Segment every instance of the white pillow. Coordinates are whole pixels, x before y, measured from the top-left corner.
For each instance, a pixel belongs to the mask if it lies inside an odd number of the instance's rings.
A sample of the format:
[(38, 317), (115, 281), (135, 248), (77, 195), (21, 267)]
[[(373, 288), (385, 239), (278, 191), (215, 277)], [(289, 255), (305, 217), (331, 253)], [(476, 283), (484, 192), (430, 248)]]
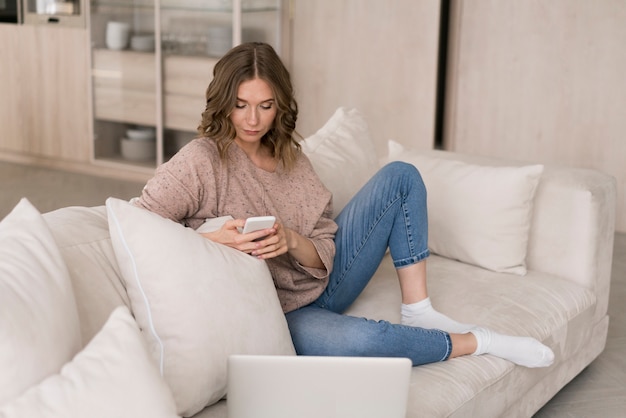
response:
[(81, 343), (79, 319), (73, 292), (66, 266), (53, 238), (42, 216), (26, 199), (22, 199), (12, 211), (0, 224), (0, 405), (16, 397), (34, 384), (55, 373), (81, 349)]
[(102, 329), (74, 359), (63, 367), (60, 373), (49, 377), (39, 384), (31, 388), (18, 398), (0, 407), (0, 416), (4, 418), (38, 417), (45, 418), (97, 418), (176, 417), (176, 408), (172, 395), (159, 373), (149, 354), (137, 325), (129, 312), (126, 306), (115, 309)]
[(118, 199), (109, 198), (106, 203), (112, 242), (122, 275), (125, 281), (133, 312), (148, 343), (149, 347), (174, 395), (179, 414), (188, 416), (221, 399), (226, 394), (227, 372), (227, 359), (230, 354), (295, 354), (289, 331), (266, 263), (242, 252), (212, 242), (191, 229)]
[(526, 275), (526, 258), (534, 196), (543, 169), (543, 165), (535, 165), (515, 167), (483, 166), (424, 155), (414, 151), (406, 151), (396, 159), (411, 163), (419, 169), (427, 189), (429, 236), (429, 247), (433, 253), (479, 266), (493, 271)]
[(309, 159), (322, 182), (333, 194), (333, 206), (334, 216), (337, 216), (349, 201), (364, 184), (371, 178), (378, 168), (378, 161), (367, 123), (361, 113), (355, 109), (340, 107), (320, 130), (301, 142), (302, 149)]

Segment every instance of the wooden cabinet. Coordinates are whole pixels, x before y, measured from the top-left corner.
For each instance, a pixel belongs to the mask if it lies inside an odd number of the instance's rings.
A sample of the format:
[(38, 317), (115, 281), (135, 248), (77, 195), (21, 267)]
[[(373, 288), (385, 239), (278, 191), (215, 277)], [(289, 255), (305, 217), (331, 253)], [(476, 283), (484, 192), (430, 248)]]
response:
[(59, 160), (84, 163), (90, 160), (89, 133), (89, 98), (86, 92), (88, 68), (87, 40), (85, 31), (73, 28), (0, 24), (0, 54), (2, 61), (0, 68), (0, 125), (2, 129), (0, 136), (0, 151), (6, 159), (18, 160), (39, 159)]

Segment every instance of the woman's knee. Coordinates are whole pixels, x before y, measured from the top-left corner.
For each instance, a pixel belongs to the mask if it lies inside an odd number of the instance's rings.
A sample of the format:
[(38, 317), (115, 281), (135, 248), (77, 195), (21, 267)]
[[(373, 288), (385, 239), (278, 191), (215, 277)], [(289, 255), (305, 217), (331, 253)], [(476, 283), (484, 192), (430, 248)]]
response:
[(421, 175), (417, 167), (412, 164), (400, 161), (393, 161), (382, 167), (379, 173), (384, 177), (401, 181), (412, 187), (416, 187), (420, 190), (425, 191), (425, 185)]

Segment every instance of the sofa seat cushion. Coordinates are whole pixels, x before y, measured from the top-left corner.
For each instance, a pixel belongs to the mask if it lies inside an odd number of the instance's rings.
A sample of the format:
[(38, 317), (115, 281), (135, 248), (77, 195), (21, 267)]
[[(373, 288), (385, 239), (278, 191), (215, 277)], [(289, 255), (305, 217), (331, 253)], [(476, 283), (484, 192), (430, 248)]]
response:
[[(460, 321), (487, 326), (498, 332), (521, 335), (527, 335), (543, 340), (556, 329), (591, 307), (595, 306), (596, 299), (593, 292), (570, 281), (548, 274), (531, 271), (524, 277), (494, 272), (439, 256), (433, 255), (427, 259), (429, 293), (436, 309)], [(361, 295), (349, 309), (347, 314), (387, 320), (391, 322), (399, 322), (401, 297), (396, 275), (389, 255), (386, 255), (377, 273)]]
[[(532, 336), (549, 345), (555, 352), (557, 365), (585, 348), (591, 336), (596, 299), (591, 291), (570, 281), (551, 275), (530, 271), (523, 277), (502, 273), (497, 273), (438, 256), (432, 256), (427, 260), (429, 293), (435, 308), (457, 320), (486, 326), (498, 332), (514, 335)], [(508, 384), (498, 394), (502, 399), (497, 408), (490, 399), (487, 415), (496, 416), (498, 409), (506, 412), (509, 392), (513, 400), (540, 382), (550, 369), (525, 369), (491, 355), (461, 357), (447, 362), (414, 367), (412, 381), (412, 394), (409, 403), (409, 414), (420, 412), (417, 416), (449, 416), (468, 402), (480, 404), (474, 397), (490, 392), (485, 390), (501, 381), (510, 373), (520, 373), (516, 380), (504, 379)], [(346, 313), (352, 315), (393, 322), (400, 322), (400, 289), (391, 260), (387, 255), (374, 278)]]

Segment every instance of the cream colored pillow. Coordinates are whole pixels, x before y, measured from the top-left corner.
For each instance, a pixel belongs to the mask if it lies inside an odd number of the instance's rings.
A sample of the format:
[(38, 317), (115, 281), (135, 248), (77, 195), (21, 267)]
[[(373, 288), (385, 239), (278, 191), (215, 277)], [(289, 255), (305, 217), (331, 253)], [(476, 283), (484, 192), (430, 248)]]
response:
[(542, 164), (516, 167), (483, 166), (424, 155), (414, 151), (406, 151), (395, 158), (415, 165), (419, 169), (427, 189), (428, 201), (429, 247), (433, 253), (495, 271), (526, 275), (526, 258), (534, 196), (543, 168)]
[(163, 376), (173, 392), (179, 414), (188, 416), (219, 400), (226, 394), (227, 372), (227, 359), (230, 354), (271, 354), (291, 355), (296, 354), (268, 267), (264, 262), (244, 253), (212, 242), (191, 229), (118, 199), (110, 198), (106, 202), (112, 243), (127, 289), (133, 313)]
[(28, 388), (56, 372), (81, 349), (81, 343), (79, 319), (73, 292), (66, 266), (53, 238), (42, 216), (26, 199), (22, 199), (14, 209), (0, 223), (0, 405), (18, 396)]
[(176, 417), (176, 407), (172, 396), (151, 358), (137, 325), (126, 307), (118, 307), (113, 312), (103, 328), (73, 360), (64, 365), (60, 372), (49, 377), (39, 384), (32, 387), (22, 395), (0, 407), (0, 416), (4, 418), (54, 418), (112, 418), (134, 418), (138, 417), (165, 418)]
[(313, 167), (323, 183), (333, 193), (333, 212), (336, 217), (358, 190), (371, 178), (378, 168), (378, 161), (367, 123), (362, 115), (358, 110), (339, 107), (322, 128), (312, 135), (301, 142), (302, 149), (311, 161)]

